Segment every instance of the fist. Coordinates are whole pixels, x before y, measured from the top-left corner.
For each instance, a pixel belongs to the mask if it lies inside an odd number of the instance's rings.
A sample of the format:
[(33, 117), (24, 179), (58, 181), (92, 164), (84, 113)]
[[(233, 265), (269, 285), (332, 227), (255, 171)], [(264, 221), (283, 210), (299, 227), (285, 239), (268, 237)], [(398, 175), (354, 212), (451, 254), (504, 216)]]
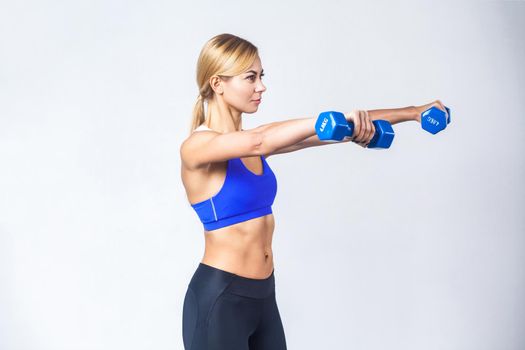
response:
[(354, 125), (354, 132), (351, 138), (351, 141), (361, 146), (366, 148), (375, 134), (375, 128), (372, 121), (368, 115), (368, 111), (364, 110), (354, 110), (349, 113), (344, 113), (347, 122), (352, 122)]
[(433, 102), (419, 106), (415, 106), (416, 114), (415, 118), (420, 124), (421, 122), (421, 114), (428, 109), (432, 107), (436, 107), (446, 113), (447, 113), (445, 106), (440, 100), (433, 101)]

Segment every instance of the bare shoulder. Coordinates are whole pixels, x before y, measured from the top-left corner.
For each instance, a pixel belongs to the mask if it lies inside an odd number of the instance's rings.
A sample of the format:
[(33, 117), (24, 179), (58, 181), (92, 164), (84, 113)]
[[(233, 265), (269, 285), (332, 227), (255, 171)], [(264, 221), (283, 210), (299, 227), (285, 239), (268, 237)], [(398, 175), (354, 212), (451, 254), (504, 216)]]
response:
[(204, 147), (211, 139), (221, 134), (212, 130), (200, 130), (193, 133), (186, 138), (182, 143), (180, 147), (180, 153), (181, 161), (184, 167), (189, 170), (194, 170), (198, 167), (193, 160), (194, 160), (196, 152), (198, 152), (200, 148)]
[(265, 153), (262, 134), (254, 130), (248, 130), (234, 131), (222, 133), (210, 130), (194, 132), (181, 146), (181, 158), (187, 168), (194, 169), (206, 167), (211, 163), (217, 163), (224, 162), (230, 159), (243, 157), (258, 156)]

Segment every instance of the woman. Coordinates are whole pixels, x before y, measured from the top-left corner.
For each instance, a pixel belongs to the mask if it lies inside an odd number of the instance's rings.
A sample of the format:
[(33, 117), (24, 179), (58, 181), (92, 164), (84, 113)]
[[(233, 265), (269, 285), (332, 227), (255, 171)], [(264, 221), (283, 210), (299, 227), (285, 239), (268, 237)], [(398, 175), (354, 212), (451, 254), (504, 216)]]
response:
[[(181, 146), (181, 175), (188, 199), (204, 226), (205, 253), (188, 286), (183, 307), (183, 342), (186, 350), (279, 350), (286, 349), (285, 335), (276, 302), (272, 244), (274, 221), (271, 207), (277, 191), (277, 183), (275, 175), (267, 162), (268, 156), (296, 151), (308, 147), (330, 144), (319, 140), (314, 128), (317, 117), (289, 120), (271, 123), (247, 130), (242, 130), (242, 113), (253, 113), (257, 111), (263, 93), (266, 89), (262, 82), (263, 70), (257, 48), (248, 41), (230, 34), (222, 34), (210, 39), (201, 50), (197, 67), (197, 81), (200, 93), (194, 109), (191, 133)], [(416, 106), (399, 109), (368, 111), (356, 110), (344, 116), (355, 124), (354, 136), (340, 142), (352, 141), (365, 148), (376, 132), (371, 120), (386, 119), (393, 123), (418, 119), (419, 110)], [(204, 100), (208, 103), (207, 114), (204, 109)], [(440, 102), (433, 102), (444, 110)]]

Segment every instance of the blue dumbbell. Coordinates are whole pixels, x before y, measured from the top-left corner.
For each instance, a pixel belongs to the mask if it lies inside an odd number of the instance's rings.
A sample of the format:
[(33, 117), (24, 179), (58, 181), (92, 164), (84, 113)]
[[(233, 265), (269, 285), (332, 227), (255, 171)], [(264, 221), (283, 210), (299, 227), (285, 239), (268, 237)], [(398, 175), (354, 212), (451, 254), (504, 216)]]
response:
[(450, 122), (450, 110), (447, 106), (445, 108), (447, 112), (446, 113), (438, 108), (434, 106), (424, 111), (421, 115), (421, 125), (423, 129), (433, 134), (435, 134), (445, 129)]
[[(320, 140), (330, 140), (341, 141), (343, 138), (352, 136), (354, 132), (354, 124), (347, 121), (343, 113), (334, 111), (328, 111), (320, 113), (315, 125), (316, 132)], [(375, 133), (368, 146), (368, 148), (389, 148), (394, 138), (394, 132), (390, 123), (385, 120), (374, 120)]]

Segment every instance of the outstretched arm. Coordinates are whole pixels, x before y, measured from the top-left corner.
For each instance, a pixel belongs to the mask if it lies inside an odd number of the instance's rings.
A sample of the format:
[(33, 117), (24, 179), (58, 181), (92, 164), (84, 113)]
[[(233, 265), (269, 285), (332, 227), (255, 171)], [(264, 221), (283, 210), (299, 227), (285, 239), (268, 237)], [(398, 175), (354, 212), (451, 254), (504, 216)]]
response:
[[(391, 125), (412, 120), (416, 121), (418, 116), (418, 110), (415, 106), (403, 107), (405, 108), (387, 109), (369, 110), (368, 114), (371, 120), (376, 120), (380, 119), (389, 121)], [(311, 129), (303, 139), (299, 139), (296, 143), (279, 148), (266, 155), (266, 157), (275, 154), (287, 153), (310, 147), (332, 144), (350, 142), (351, 138), (346, 138), (338, 142), (328, 142), (320, 140), (317, 135), (314, 128)], [(260, 127), (262, 132), (279, 128), (285, 123), (290, 122), (290, 120), (286, 121), (276, 122), (264, 125)], [(297, 120), (314, 120), (315, 123), (316, 118), (307, 118), (303, 119), (294, 119)]]

